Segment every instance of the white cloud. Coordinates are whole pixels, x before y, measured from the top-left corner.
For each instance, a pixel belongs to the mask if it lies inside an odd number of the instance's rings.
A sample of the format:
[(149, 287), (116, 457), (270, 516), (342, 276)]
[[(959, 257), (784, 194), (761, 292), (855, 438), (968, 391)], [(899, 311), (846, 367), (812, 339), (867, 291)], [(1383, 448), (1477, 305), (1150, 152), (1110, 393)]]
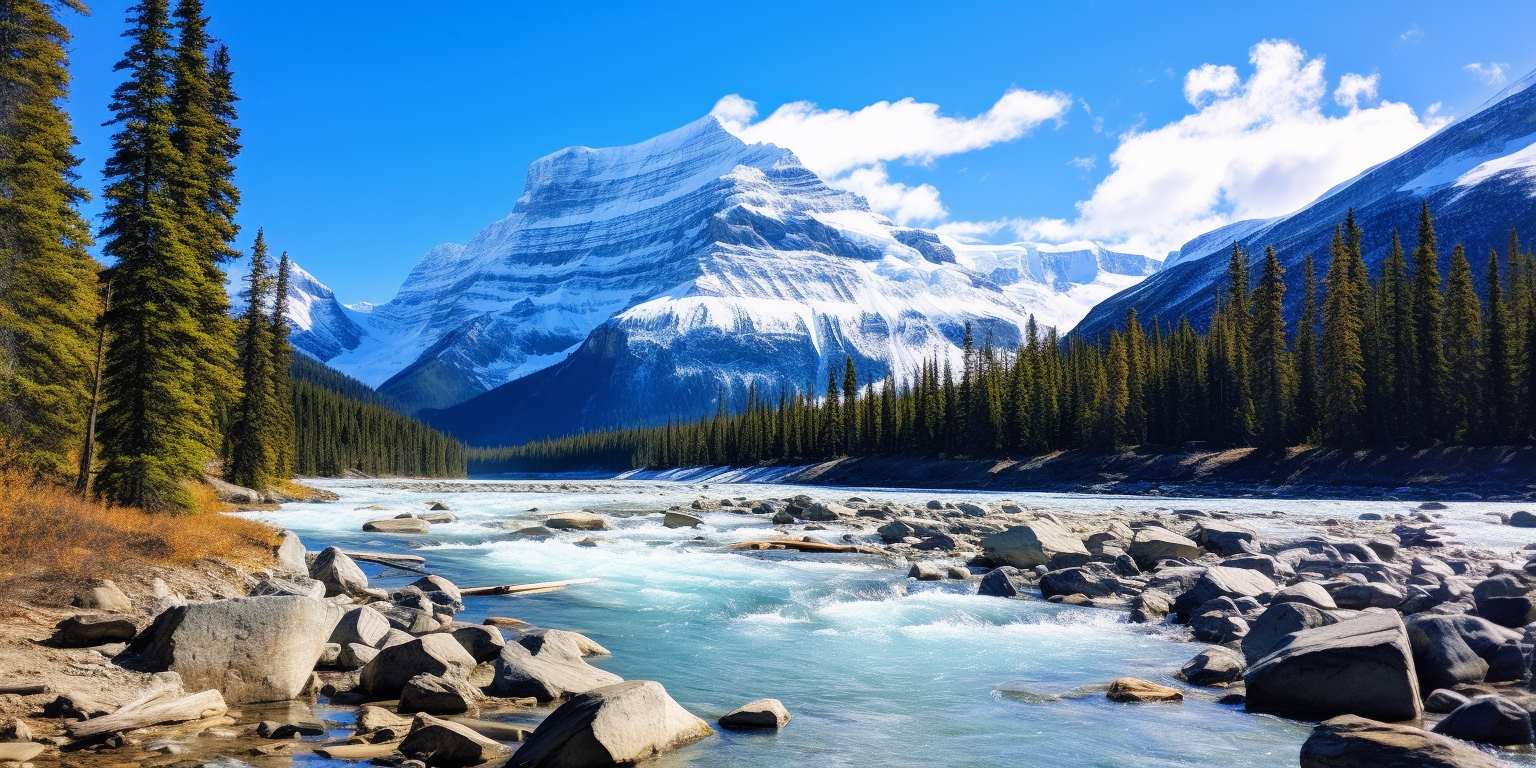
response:
[(1359, 108), (1361, 102), (1368, 102), (1375, 101), (1377, 97), (1379, 81), (1379, 74), (1373, 74), (1365, 76), (1354, 73), (1346, 73), (1341, 79), (1333, 94), (1335, 103), (1352, 111)]
[(1239, 79), (1236, 69), (1229, 65), (1216, 65), (1207, 63), (1187, 73), (1184, 82), (1184, 91), (1185, 99), (1194, 106), (1200, 106), (1204, 97), (1208, 95), (1219, 97), (1226, 96), (1237, 86)]
[(1416, 23), (1399, 35), (1400, 40), (1404, 42), (1411, 43), (1417, 42), (1424, 37), (1423, 31)]
[(1250, 48), (1251, 72), (1242, 80), (1234, 67), (1207, 64), (1189, 72), (1185, 79), (1185, 96), (1197, 109), (1177, 120), (1151, 130), (1134, 129), (1124, 134), (1109, 160), (1110, 170), (1088, 199), (1078, 203), (1072, 219), (1026, 219), (1007, 222), (1007, 226), (1022, 237), (1054, 240), (1095, 239), (1136, 252), (1159, 256), (1206, 230), (1240, 219), (1275, 216), (1296, 210), (1335, 185), (1412, 146), (1447, 122), (1440, 115), (1420, 115), (1403, 102), (1375, 101), (1377, 77), (1346, 76), (1334, 91), (1335, 100), (1349, 109), (1345, 114), (1329, 115), (1322, 110), (1329, 91), (1322, 58), (1310, 58), (1296, 45), (1287, 41), (1263, 41)]
[(1507, 76), (1508, 65), (1500, 62), (1474, 62), (1464, 65), (1463, 70), (1470, 73), (1479, 79), (1490, 85), (1498, 85), (1503, 83)]
[(839, 187), (865, 195), (873, 207), (903, 223), (932, 222), (945, 216), (937, 189), (928, 184), (911, 186), (890, 180), (885, 163), (900, 161), (926, 165), (942, 157), (969, 152), (1020, 138), (1042, 123), (1061, 119), (1073, 103), (1069, 96), (1057, 93), (1045, 93), (1013, 88), (1005, 92), (987, 111), (973, 117), (941, 116), (939, 105), (906, 98), (894, 102), (880, 101), (856, 110), (822, 109), (807, 101), (787, 103), (759, 121), (755, 103), (733, 93), (719, 100), (711, 112), (730, 130), (747, 141), (772, 143), (793, 150), (806, 166)]
[(1069, 165), (1079, 170), (1086, 172), (1093, 171), (1097, 164), (1097, 157), (1091, 156), (1084, 156), (1074, 157), (1068, 161)]

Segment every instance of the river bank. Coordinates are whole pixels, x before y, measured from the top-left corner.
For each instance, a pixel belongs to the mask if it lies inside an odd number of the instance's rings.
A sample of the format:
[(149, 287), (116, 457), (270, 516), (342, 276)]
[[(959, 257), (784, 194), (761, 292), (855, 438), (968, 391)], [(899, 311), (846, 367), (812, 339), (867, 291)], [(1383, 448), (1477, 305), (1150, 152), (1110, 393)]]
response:
[(1536, 448), (1470, 448), (1351, 451), (1320, 448), (1293, 448), (1275, 452), (1250, 448), (1170, 452), (1130, 451), (1109, 454), (1083, 451), (1058, 452), (1025, 460), (975, 460), (873, 456), (841, 459), (809, 466), (790, 468), (776, 476), (780, 482), (827, 486), (937, 488), (997, 491), (1039, 491), (1197, 498), (1228, 497), (1352, 499), (1389, 498), (1414, 501), (1459, 500), (1536, 501)]

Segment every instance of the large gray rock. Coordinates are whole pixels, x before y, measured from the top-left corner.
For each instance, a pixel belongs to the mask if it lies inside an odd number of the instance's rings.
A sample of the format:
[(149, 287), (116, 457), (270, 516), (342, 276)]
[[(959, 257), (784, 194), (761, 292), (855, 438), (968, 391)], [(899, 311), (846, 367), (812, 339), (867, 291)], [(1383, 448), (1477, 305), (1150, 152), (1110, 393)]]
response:
[(1284, 587), (1271, 596), (1270, 604), (1291, 602), (1309, 605), (1322, 610), (1335, 610), (1338, 606), (1333, 597), (1322, 585), (1308, 581), (1304, 581)]
[(399, 708), (400, 713), (459, 714), (471, 710), (476, 704), (479, 697), (477, 690), (461, 677), (429, 674), (418, 674), (408, 680), (399, 694)]
[(434, 768), (460, 768), (479, 765), (503, 755), (509, 751), (507, 747), (478, 733), (467, 726), (434, 717), (424, 713), (415, 715), (409, 732), (398, 750), (407, 757), (422, 760)]
[(299, 537), (291, 531), (283, 530), (280, 535), (280, 541), (276, 549), (277, 569), (286, 573), (301, 574), (307, 575), (309, 570), (306, 558), (306, 549)]
[(1023, 573), (1018, 568), (1011, 566), (1000, 566), (986, 573), (980, 581), (978, 588), (978, 595), (1011, 598), (1023, 595), (1027, 588)]
[(1418, 684), (1406, 629), (1398, 613), (1369, 613), (1328, 626), (1303, 630), (1290, 637), (1289, 641), (1251, 666), (1245, 676), (1247, 709), (1301, 719), (1323, 719), (1349, 713), (1393, 722), (1416, 719), (1422, 714)]
[(494, 660), (505, 646), (505, 639), (500, 629), (494, 626), (473, 625), (456, 627), (450, 633), (477, 662), (486, 662)]
[(1133, 599), (1129, 619), (1132, 623), (1161, 623), (1172, 609), (1172, 598), (1163, 591), (1156, 589), (1145, 589)]
[(1041, 577), (1039, 585), (1042, 595), (1047, 598), (1059, 595), (1083, 594), (1089, 597), (1107, 597), (1118, 596), (1126, 592), (1126, 587), (1112, 570), (1105, 563), (1090, 563), (1084, 566), (1061, 569), (1048, 572)]
[(1303, 745), (1300, 756), (1300, 768), (1500, 768), (1500, 762), (1482, 752), (1449, 738), (1406, 725), (1389, 724), (1355, 716), (1339, 716), (1318, 725)]
[(1531, 744), (1533, 735), (1530, 714), (1514, 701), (1497, 695), (1483, 695), (1474, 698), (1454, 710), (1433, 728), (1433, 732), (1463, 740), (1502, 746)]
[(636, 763), (706, 737), (713, 732), (707, 723), (686, 711), (671, 698), (660, 684), (652, 681), (629, 681), (606, 686), (574, 697), (551, 713), (516, 752), (504, 768), (593, 768)]
[(608, 656), (612, 653), (603, 646), (585, 635), (573, 631), (554, 629), (537, 629), (523, 632), (517, 638), (518, 643), (535, 655), (550, 653), (572, 659), (578, 659), (593, 656)]
[(367, 577), (351, 558), (335, 547), (328, 547), (319, 553), (309, 567), (309, 576), (325, 584), (327, 596), (343, 595), (354, 596), (366, 594), (369, 585)]
[(362, 530), (368, 532), (410, 534), (424, 534), (429, 532), (431, 523), (426, 520), (414, 517), (398, 517), (394, 518), (373, 520), (364, 523)]
[(377, 647), (389, 632), (390, 624), (384, 616), (369, 606), (360, 606), (349, 609), (344, 613), (329, 637), (329, 642), (336, 643), (342, 646), (353, 643)]
[(1215, 519), (1203, 519), (1194, 527), (1193, 540), (1204, 548), (1221, 556), (1230, 556), (1258, 551), (1258, 537), (1255, 532), (1247, 528)]
[(620, 682), (622, 678), (610, 672), (591, 666), (578, 656), (574, 657), (553, 644), (544, 646), (539, 653), (533, 653), (519, 643), (508, 643), (497, 657), (494, 666), (494, 677), (487, 690), (491, 695), (501, 697), (532, 697), (542, 701), (552, 701)]
[(1016, 526), (984, 537), (982, 543), (986, 556), (995, 562), (1022, 568), (1031, 568), (1049, 563), (1053, 557), (1062, 554), (1079, 555), (1086, 558), (1089, 554), (1081, 539), (1063, 527), (1047, 520), (1038, 520), (1029, 524)]
[(1160, 527), (1150, 526), (1137, 531), (1130, 544), (1127, 552), (1143, 570), (1151, 569), (1160, 561), (1166, 559), (1182, 559), (1193, 560), (1201, 556), (1201, 549), (1194, 541)]
[(148, 668), (178, 672), (187, 690), (219, 689), (229, 704), (288, 700), (300, 695), (324, 651), (329, 637), (342, 612), (339, 607), (315, 598), (286, 596), (261, 596), (184, 605), (165, 610), (134, 642), (127, 651)]
[(122, 613), (132, 611), (133, 607), (131, 600), (111, 579), (101, 579), (78, 593), (72, 601), (72, 606), (111, 613)]
[(610, 529), (611, 525), (606, 517), (600, 514), (581, 512), (571, 512), (552, 516), (544, 521), (547, 528), (558, 530), (582, 530), (589, 531)]
[(373, 696), (386, 697), (398, 695), (410, 679), (420, 673), (447, 677), (464, 676), (476, 665), (474, 658), (448, 633), (435, 633), (404, 643), (383, 649), (363, 667), (360, 679), (360, 688)]
[(1369, 608), (1395, 609), (1402, 605), (1407, 595), (1403, 589), (1393, 584), (1374, 582), (1361, 584), (1343, 584), (1330, 589), (1330, 593), (1340, 609), (1363, 610)]
[(1174, 609), (1181, 619), (1187, 620), (1208, 601), (1223, 597), (1235, 599), (1245, 597), (1257, 598), (1276, 590), (1276, 584), (1265, 575), (1255, 570), (1222, 566), (1212, 566), (1205, 571), (1189, 590), (1180, 595), (1174, 602)]
[(1241, 681), (1247, 666), (1242, 655), (1227, 648), (1217, 646), (1206, 649), (1198, 654), (1181, 668), (1179, 676), (1193, 685), (1204, 686), (1219, 686)]
[(1456, 622), (1445, 616), (1423, 615), (1412, 617), (1406, 624), (1421, 690), (1430, 691), (1441, 688), (1452, 688), (1461, 684), (1483, 682), (1488, 672), (1488, 663), (1475, 652), (1458, 631)]
[(1300, 603), (1273, 603), (1249, 626), (1249, 633), (1242, 639), (1242, 651), (1247, 663), (1253, 664), (1285, 644), (1292, 635), (1303, 630), (1329, 625), (1337, 622), (1332, 616), (1308, 604)]

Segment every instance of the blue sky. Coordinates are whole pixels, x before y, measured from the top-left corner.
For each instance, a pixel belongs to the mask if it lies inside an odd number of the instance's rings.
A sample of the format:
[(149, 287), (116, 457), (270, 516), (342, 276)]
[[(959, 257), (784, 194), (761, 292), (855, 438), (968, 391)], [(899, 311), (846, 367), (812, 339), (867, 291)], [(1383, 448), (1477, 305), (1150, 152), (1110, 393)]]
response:
[[(1282, 212), (1440, 126), (1536, 68), (1536, 4), (1419, 2), (1262, 4), (1181, 3), (1176, 12), (1130, 3), (778, 3), (768, 7), (703, 1), (664, 4), (452, 3), (431, 11), (421, 4), (207, 0), (214, 34), (230, 45), (241, 104), (242, 247), (257, 227), (347, 300), (387, 301), (413, 262), (435, 242), (464, 240), (513, 208), (528, 161), (564, 146), (630, 144), (721, 108), (745, 135), (787, 142), (835, 182), (886, 201), (888, 213), (969, 238), (1089, 239), (1153, 252), (1229, 219)], [(97, 192), (110, 133), (103, 127), (127, 1), (96, 0), (91, 17), (66, 19), (74, 33), (70, 108), (81, 143), (83, 182)]]

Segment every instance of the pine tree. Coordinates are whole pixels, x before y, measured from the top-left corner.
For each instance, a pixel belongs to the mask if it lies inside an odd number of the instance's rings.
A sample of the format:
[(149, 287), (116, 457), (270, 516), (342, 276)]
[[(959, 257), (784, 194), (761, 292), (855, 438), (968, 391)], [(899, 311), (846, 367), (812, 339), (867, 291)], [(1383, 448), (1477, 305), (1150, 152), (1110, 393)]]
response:
[(857, 403), (858, 391), (857, 374), (854, 362), (851, 356), (845, 356), (842, 390), (843, 399), (844, 439), (842, 452), (851, 455), (859, 454), (860, 430), (865, 427), (859, 423), (859, 409)]
[(185, 245), (192, 251), (200, 267), (196, 309), (200, 322), (197, 383), (198, 413), (212, 420), (208, 427), (211, 448), (217, 449), (225, 414), (239, 396), (239, 376), (235, 364), (233, 323), (230, 318), (222, 262), (234, 256), (230, 243), (237, 232), (233, 220), (237, 198), (232, 181), (233, 169), (229, 143), (233, 130), (233, 95), (225, 69), (217, 83), (207, 55), (210, 43), (202, 0), (178, 0), (174, 15), (178, 36), (172, 67), (170, 102), (172, 117), (171, 138), (179, 156), (179, 165), (171, 175), (169, 188), (175, 215), (183, 230)]
[(1225, 316), (1228, 321), (1227, 372), (1226, 386), (1230, 394), (1229, 439), (1232, 444), (1247, 444), (1253, 433), (1256, 419), (1251, 378), (1252, 352), (1250, 347), (1252, 316), (1248, 254), (1238, 245), (1234, 244), (1229, 263), (1229, 285)]
[(1431, 442), (1439, 437), (1441, 420), (1439, 415), (1445, 393), (1447, 371), (1443, 342), (1442, 316), (1444, 309), (1444, 299), (1440, 290), (1440, 275), (1435, 231), (1427, 202), (1422, 206), (1417, 242), (1414, 253), (1413, 319), (1416, 373), (1411, 388), (1411, 436), (1420, 443)]
[(276, 407), (273, 385), (274, 374), (271, 324), (265, 310), (273, 295), (272, 279), (268, 273), (267, 248), (263, 232), (258, 230), (252, 249), (250, 270), (245, 293), (246, 308), (239, 326), (238, 361), (242, 375), (241, 398), (235, 412), (230, 431), (230, 460), (227, 475), (230, 482), (263, 491), (272, 484), (276, 464), (273, 435)]
[(1482, 400), (1483, 364), (1481, 309), (1468, 260), (1462, 247), (1458, 245), (1453, 251), (1451, 268), (1447, 284), (1444, 328), (1446, 366), (1449, 372), (1447, 392), (1444, 408), (1448, 440), (1463, 443), (1474, 436)]
[(1414, 314), (1413, 284), (1409, 277), (1400, 237), (1394, 230), (1388, 256), (1383, 266), (1383, 295), (1390, 295), (1389, 337), (1393, 387), (1389, 404), (1395, 414), (1392, 430), (1395, 439), (1411, 435), (1414, 431), (1410, 422), (1417, 380), (1418, 364)]
[[(37, 0), (0, 0), (0, 469), (16, 469), (41, 478), (61, 480), (74, 473), (85, 422), (98, 302), (96, 265), (86, 251), (91, 235), (77, 207), (88, 196), (76, 183), (75, 141), (69, 119), (61, 106), (68, 89), (67, 54), (69, 31), (54, 15), (50, 4)], [(84, 6), (72, 1), (62, 5), (83, 14)]]
[(1352, 255), (1342, 228), (1336, 227), (1331, 248), (1331, 260), (1326, 278), (1321, 385), (1323, 436), (1332, 445), (1350, 446), (1358, 445), (1362, 438), (1361, 420), (1363, 415), (1365, 390), (1363, 353), (1361, 343), (1362, 328)]
[(271, 366), (272, 416), (268, 437), (272, 447), (273, 459), (272, 471), (275, 479), (284, 479), (294, 476), (295, 437), (291, 369), (293, 356), (289, 338), (287, 311), (291, 263), (285, 251), (280, 258), (272, 299), (269, 328)]
[(1147, 442), (1149, 360), (1145, 333), (1134, 307), (1128, 311), (1126, 322), (1127, 393), (1125, 423), (1126, 431), (1125, 440), (1133, 445)]
[(117, 127), (106, 169), (104, 254), (116, 261), (110, 272), (115, 297), (106, 319), (110, 339), (104, 376), (106, 405), (101, 421), (102, 467), (96, 483), (96, 492), (113, 502), (159, 511), (187, 511), (194, 505), (187, 484), (200, 476), (215, 440), (206, 400), (200, 397), (198, 381), (207, 347), (201, 310), (206, 304), (207, 273), (179, 220), (172, 188), (182, 160), (171, 136), (169, 21), (165, 0), (144, 0), (129, 11), (129, 49), (117, 67), (129, 76), (114, 92), (111, 124)]
[(1287, 420), (1290, 410), (1290, 356), (1287, 348), (1284, 311), (1284, 271), (1272, 247), (1266, 249), (1264, 267), (1254, 299), (1254, 322), (1252, 347), (1254, 367), (1254, 396), (1260, 416), (1259, 437), (1261, 444), (1274, 448), (1285, 445), (1289, 436)]
[(822, 409), (821, 444), (821, 454), (825, 457), (835, 456), (841, 451), (844, 444), (843, 430), (844, 426), (839, 400), (838, 382), (835, 370), (829, 364), (825, 404)]
[(1321, 395), (1321, 385), (1319, 351), (1317, 336), (1319, 313), (1317, 305), (1317, 285), (1313, 258), (1309, 253), (1304, 262), (1303, 302), (1296, 333), (1296, 368), (1297, 372), (1296, 413), (1293, 428), (1293, 441), (1306, 442), (1314, 439), (1320, 426), (1319, 408)]
[(1518, 348), (1516, 344), (1516, 329), (1512, 327), (1512, 318), (1504, 294), (1498, 252), (1494, 249), (1489, 256), (1486, 293), (1488, 301), (1484, 347), (1486, 351), (1486, 384), (1484, 388), (1483, 439), (1492, 444), (1500, 444), (1509, 440), (1519, 422), (1518, 405)]

